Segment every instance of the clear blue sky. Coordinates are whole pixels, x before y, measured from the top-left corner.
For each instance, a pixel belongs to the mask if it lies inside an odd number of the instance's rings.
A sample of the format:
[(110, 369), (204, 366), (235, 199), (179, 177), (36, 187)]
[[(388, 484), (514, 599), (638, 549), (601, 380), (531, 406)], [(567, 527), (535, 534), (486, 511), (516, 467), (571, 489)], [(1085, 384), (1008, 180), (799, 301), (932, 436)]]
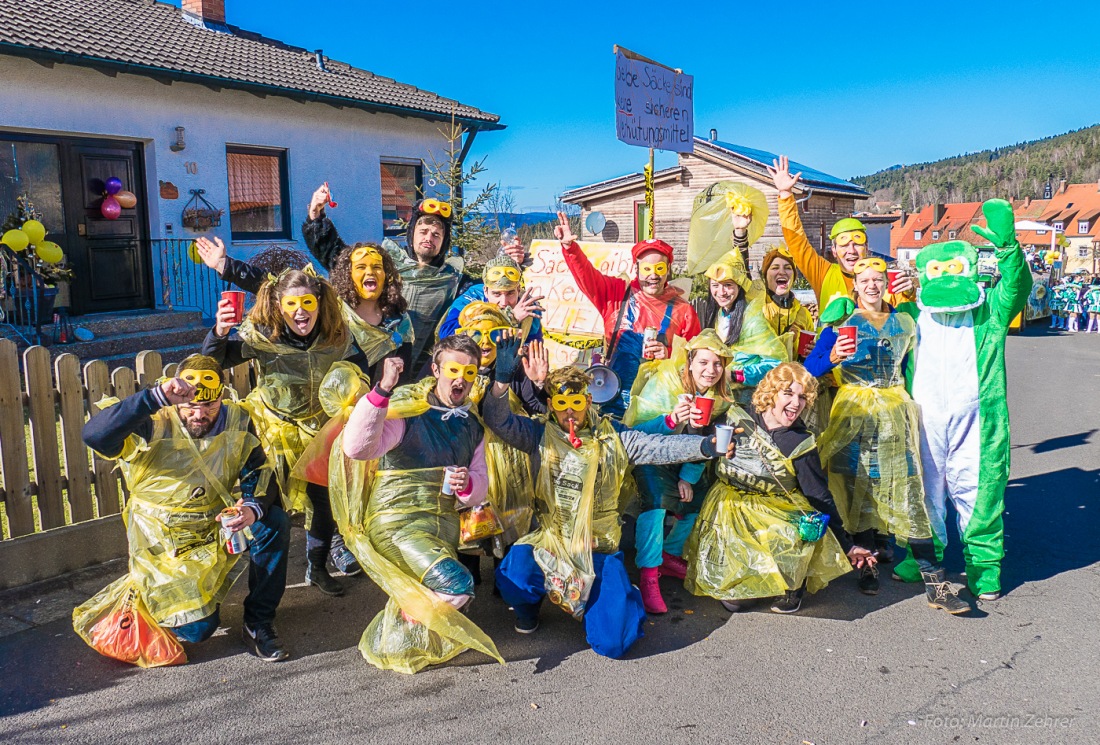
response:
[[(489, 178), (513, 189), (519, 207), (544, 210), (563, 189), (641, 170), (648, 151), (615, 140), (612, 47), (616, 43), (695, 76), (695, 132), (703, 137), (715, 126), (722, 140), (787, 154), (818, 169), (842, 177), (1048, 136), (1100, 122), (1100, 3), (971, 2), (603, 3), (477, 2), (455, 5), (367, 0), (226, 0), (228, 22), (308, 49), (323, 48), (326, 55), (498, 114), (509, 129), (477, 136), (473, 155), (488, 156)], [(674, 154), (658, 153), (658, 168), (674, 164)]]

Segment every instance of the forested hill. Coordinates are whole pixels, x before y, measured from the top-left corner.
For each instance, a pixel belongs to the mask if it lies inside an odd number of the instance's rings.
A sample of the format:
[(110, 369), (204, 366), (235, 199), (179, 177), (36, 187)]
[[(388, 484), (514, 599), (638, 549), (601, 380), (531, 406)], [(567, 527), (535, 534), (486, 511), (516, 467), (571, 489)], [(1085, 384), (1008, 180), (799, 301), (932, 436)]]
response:
[(926, 163), (893, 167), (873, 174), (851, 179), (873, 193), (873, 202), (890, 202), (912, 212), (925, 205), (938, 202), (980, 201), (994, 197), (1015, 198), (1042, 197), (1045, 184), (1050, 180), (1056, 190), (1060, 180), (1065, 179), (1070, 183), (1096, 182), (1100, 177), (1100, 124), (1094, 126), (1047, 138)]

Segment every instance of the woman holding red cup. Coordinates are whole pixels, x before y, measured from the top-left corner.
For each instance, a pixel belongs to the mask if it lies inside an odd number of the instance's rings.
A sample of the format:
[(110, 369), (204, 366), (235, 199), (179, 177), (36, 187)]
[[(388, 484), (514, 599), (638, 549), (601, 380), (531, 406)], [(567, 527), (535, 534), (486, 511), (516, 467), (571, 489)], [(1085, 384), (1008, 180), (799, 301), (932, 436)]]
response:
[[(846, 527), (853, 535), (857, 545), (874, 551), (877, 537), (892, 534), (916, 553), (936, 563), (921, 479), (918, 408), (906, 389), (905, 370), (916, 344), (916, 326), (910, 314), (899, 313), (884, 299), (887, 291), (887, 266), (880, 257), (861, 258), (855, 265), (854, 297), (837, 296), (822, 313), (822, 321), (833, 325), (824, 329), (805, 367), (816, 377), (836, 370), (840, 385), (832, 406), (829, 427), (821, 434), (819, 449), (829, 472), (830, 487)], [(859, 590), (874, 596), (880, 589), (875, 566), (864, 566), (860, 574)]]
[[(733, 354), (713, 329), (706, 329), (685, 345), (674, 349), (672, 358), (645, 364), (641, 367), (623, 422), (628, 426), (652, 434), (688, 434), (710, 436), (730, 405), (727, 371)], [(657, 581), (660, 575), (683, 579), (687, 567), (681, 556), (684, 542), (690, 533), (706, 492), (713, 480), (713, 468), (706, 461), (671, 465), (639, 465), (633, 470), (638, 492), (636, 530), (636, 562), (641, 574), (640, 589), (646, 612), (658, 614), (668, 612)], [(669, 512), (677, 519), (669, 534), (665, 535), (665, 518)]]

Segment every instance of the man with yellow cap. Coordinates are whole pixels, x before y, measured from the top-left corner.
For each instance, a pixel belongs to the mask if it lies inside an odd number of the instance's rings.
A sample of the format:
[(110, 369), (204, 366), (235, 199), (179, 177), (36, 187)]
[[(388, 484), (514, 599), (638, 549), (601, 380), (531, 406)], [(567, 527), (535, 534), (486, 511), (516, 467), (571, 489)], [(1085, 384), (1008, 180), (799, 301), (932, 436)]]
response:
[[(830, 230), (830, 237), (835, 264), (817, 253), (808, 239), (798, 214), (798, 206), (792, 194), (802, 174), (790, 174), (788, 156), (780, 156), (768, 170), (778, 194), (778, 206), (782, 230), (794, 264), (806, 278), (818, 297), (819, 305), (837, 295), (849, 295), (853, 289), (853, 270), (855, 263), (867, 255), (867, 234), (864, 224), (851, 216), (837, 221)], [(888, 292), (897, 295), (909, 295), (913, 289), (912, 278), (902, 275), (888, 288)], [(897, 302), (907, 299), (899, 296)], [(888, 294), (887, 300), (895, 302)]]

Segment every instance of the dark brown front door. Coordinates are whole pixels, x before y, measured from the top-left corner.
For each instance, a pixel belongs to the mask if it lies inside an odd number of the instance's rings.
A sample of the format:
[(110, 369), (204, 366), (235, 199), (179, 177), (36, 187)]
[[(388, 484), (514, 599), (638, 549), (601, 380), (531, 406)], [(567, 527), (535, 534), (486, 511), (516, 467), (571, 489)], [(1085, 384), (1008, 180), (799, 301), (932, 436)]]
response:
[[(151, 276), (144, 181), (140, 143), (106, 141), (93, 143), (86, 141), (63, 141), (62, 147), (67, 253), (75, 276), (72, 285), (72, 313), (81, 314), (145, 308), (152, 307)], [(134, 208), (123, 209), (118, 219), (110, 220), (102, 216), (101, 208), (106, 182), (111, 176), (120, 179), (124, 190), (134, 193), (138, 200)]]

